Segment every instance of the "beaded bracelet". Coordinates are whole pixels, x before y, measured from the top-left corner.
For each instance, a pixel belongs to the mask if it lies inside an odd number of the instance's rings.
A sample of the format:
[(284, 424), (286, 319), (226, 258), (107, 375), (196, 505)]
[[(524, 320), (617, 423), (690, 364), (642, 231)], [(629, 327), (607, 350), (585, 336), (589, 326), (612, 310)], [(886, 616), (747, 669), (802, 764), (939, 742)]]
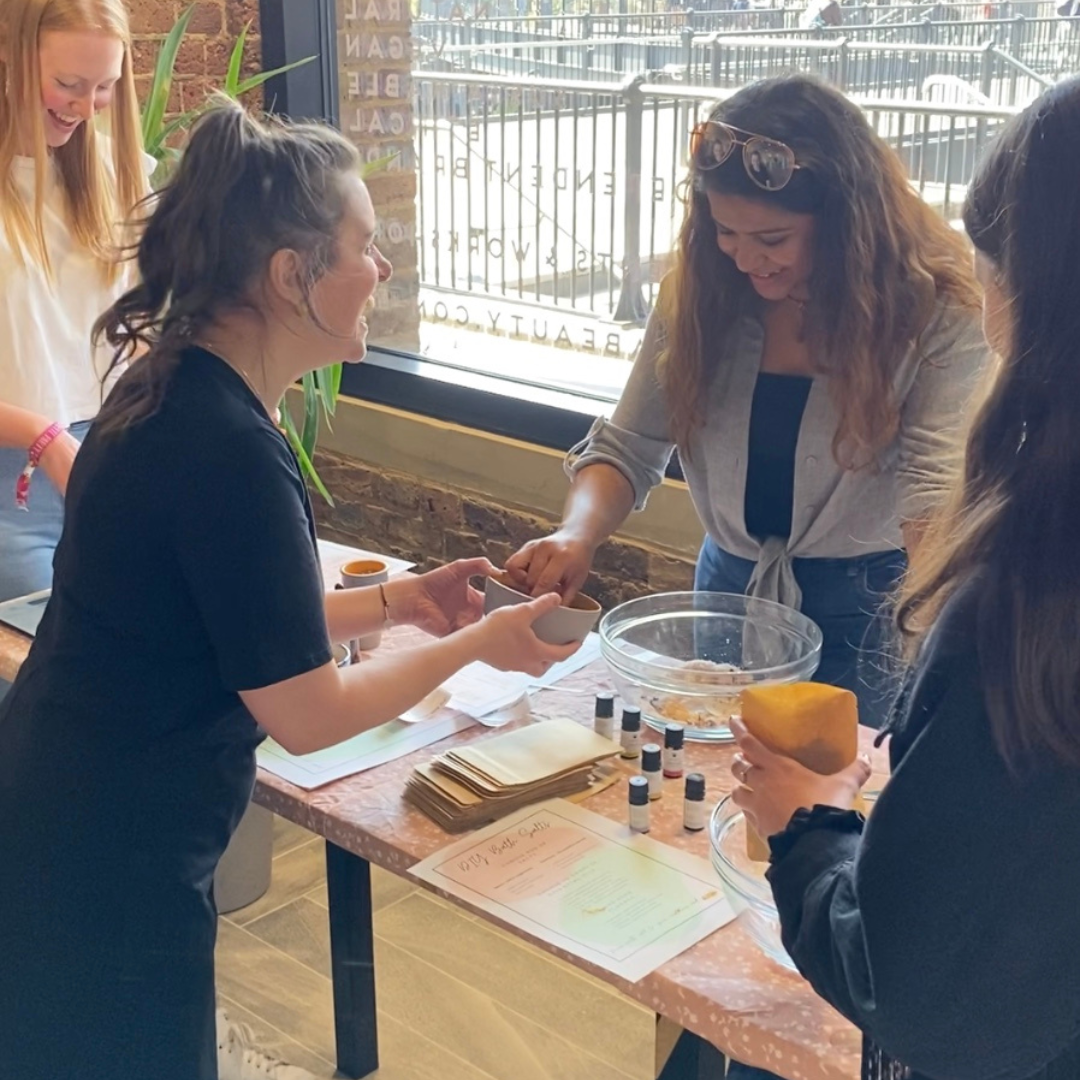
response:
[(54, 422), (38, 435), (29, 448), (27, 464), (17, 478), (16, 485), (15, 499), (17, 508), (27, 511), (31, 477), (40, 463), (41, 456), (47, 448), (64, 430), (61, 424)]

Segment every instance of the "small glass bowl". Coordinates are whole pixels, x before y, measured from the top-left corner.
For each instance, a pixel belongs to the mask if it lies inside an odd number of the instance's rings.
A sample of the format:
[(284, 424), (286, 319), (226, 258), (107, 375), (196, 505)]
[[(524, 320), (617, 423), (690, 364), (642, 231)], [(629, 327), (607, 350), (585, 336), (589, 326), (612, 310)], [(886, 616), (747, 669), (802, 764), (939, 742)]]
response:
[(805, 681), (812, 676), (820, 660), (823, 634), (814, 622), (798, 611), (777, 603), (741, 595), (707, 592), (662, 593), (629, 601), (610, 610), (599, 623), (601, 650), (623, 702), (639, 706), (646, 724), (661, 731), (667, 723), (682, 723), (688, 740), (730, 741), (729, 718), (738, 711), (739, 694), (744, 687)]
[(741, 925), (766, 955), (775, 962), (792, 971), (797, 969), (782, 945), (779, 919), (770, 887), (764, 875), (769, 864), (750, 860), (746, 848), (746, 825), (743, 813), (728, 796), (719, 802), (710, 817), (709, 826), (711, 861), (721, 880), (725, 894)]

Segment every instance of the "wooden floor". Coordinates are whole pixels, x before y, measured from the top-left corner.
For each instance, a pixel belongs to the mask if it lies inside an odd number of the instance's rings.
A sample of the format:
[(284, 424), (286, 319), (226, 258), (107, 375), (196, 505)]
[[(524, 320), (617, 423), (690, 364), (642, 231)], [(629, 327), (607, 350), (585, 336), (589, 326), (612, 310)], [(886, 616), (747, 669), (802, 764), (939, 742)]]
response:
[[(650, 1080), (654, 1075), (655, 1026), (652, 1014), (601, 983), (414, 887), (409, 881), (375, 870), (373, 874), (381, 1068), (373, 1075), (382, 1080)], [(275, 819), (275, 856), (271, 889), (259, 902), (220, 919), (217, 955), (219, 1001), (233, 1017), (252, 1025), (262, 1048), (313, 1072), (321, 1080), (335, 1076), (323, 841), (281, 819)]]

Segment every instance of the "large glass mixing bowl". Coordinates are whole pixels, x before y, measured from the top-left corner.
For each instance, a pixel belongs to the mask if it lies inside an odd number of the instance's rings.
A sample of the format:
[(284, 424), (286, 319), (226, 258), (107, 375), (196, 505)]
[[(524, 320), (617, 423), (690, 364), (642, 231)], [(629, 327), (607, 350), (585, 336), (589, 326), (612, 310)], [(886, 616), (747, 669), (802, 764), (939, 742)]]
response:
[(643, 720), (658, 731), (671, 722), (683, 723), (687, 740), (730, 741), (729, 720), (738, 710), (739, 695), (744, 687), (805, 681), (813, 675), (821, 657), (822, 633), (815, 623), (798, 611), (775, 602), (740, 595), (706, 592), (678, 592), (649, 596), (620, 604), (605, 615), (599, 625), (602, 652), (622, 701), (641, 707)]

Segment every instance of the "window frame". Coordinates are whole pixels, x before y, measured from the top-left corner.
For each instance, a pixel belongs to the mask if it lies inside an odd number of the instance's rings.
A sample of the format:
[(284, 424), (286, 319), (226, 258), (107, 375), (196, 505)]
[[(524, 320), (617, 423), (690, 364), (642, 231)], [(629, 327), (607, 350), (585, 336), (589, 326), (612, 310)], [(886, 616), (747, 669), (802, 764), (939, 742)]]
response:
[[(363, 363), (345, 366), (340, 390), (344, 395), (564, 452), (583, 439), (597, 416), (611, 413), (612, 403), (600, 397), (545, 386), (522, 379), (476, 371), (463, 366), (372, 345)], [(337, 0), (259, 0), (263, 68), (279, 68), (311, 55), (317, 59), (266, 81), (264, 90), (265, 108), (297, 119), (322, 120), (340, 126), (339, 85), (337, 67)], [(667, 472), (669, 479), (684, 479), (675, 453)]]

